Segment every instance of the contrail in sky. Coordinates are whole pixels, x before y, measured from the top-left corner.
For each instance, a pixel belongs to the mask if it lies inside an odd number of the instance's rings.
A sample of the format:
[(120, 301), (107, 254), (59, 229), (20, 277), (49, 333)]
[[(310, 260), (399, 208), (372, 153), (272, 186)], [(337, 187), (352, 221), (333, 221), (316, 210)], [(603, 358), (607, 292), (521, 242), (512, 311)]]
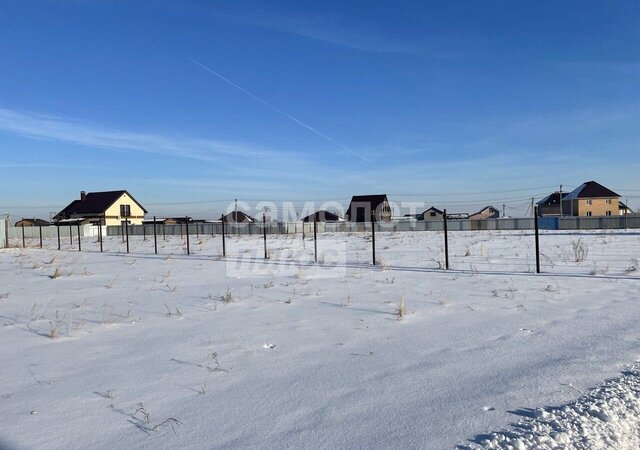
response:
[(350, 148), (330, 137), (324, 134), (307, 124), (301, 121), (290, 114), (275, 106), (221, 75), (193, 58), (189, 60), (208, 72), (227, 83), (280, 114), (286, 117), (300, 126), (310, 131), (320, 137), (349, 152), (365, 161), (369, 162), (369, 159)]

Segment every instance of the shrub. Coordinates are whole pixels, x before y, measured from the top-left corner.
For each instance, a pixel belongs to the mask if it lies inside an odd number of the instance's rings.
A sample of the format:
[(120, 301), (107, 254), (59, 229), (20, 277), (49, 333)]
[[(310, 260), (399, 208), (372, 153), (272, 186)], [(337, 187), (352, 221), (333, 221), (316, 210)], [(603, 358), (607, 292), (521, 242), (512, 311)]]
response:
[(574, 254), (574, 261), (578, 263), (582, 262), (587, 258), (588, 254), (588, 246), (583, 242), (581, 238), (576, 241), (572, 241), (572, 246)]

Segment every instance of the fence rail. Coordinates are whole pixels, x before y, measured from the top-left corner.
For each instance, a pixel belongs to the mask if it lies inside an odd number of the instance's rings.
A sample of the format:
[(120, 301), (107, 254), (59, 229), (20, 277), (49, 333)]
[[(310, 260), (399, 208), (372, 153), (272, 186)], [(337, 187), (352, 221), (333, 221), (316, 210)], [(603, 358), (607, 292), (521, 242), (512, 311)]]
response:
[[(358, 247), (355, 254), (359, 264), (364, 254), (371, 254), (371, 265), (387, 265), (376, 253), (376, 235), (380, 232), (382, 255), (392, 252), (398, 237), (395, 232), (432, 231), (407, 251), (415, 253), (416, 260), (435, 264), (440, 270), (468, 266), (471, 272), (487, 266), (494, 270), (499, 266), (518, 267), (526, 272), (552, 271), (572, 263), (581, 264), (588, 251), (589, 242), (594, 245), (592, 255), (600, 260), (594, 260), (593, 272), (598, 273), (612, 269), (626, 273), (637, 273), (640, 263), (640, 251), (636, 248), (638, 232), (617, 232), (613, 230), (628, 228), (640, 228), (640, 216), (606, 218), (577, 218), (499, 219), (479, 221), (463, 220), (449, 220), (440, 222), (306, 223), (229, 224), (225, 223), (155, 224), (103, 227), (94, 226), (4, 227), (4, 234), (10, 247), (35, 247), (64, 250), (148, 253), (164, 253), (168, 250), (182, 247), (185, 254), (210, 254), (211, 250), (217, 255), (227, 256), (224, 240), (231, 240), (231, 256), (245, 258), (253, 245), (258, 242), (265, 260), (270, 259), (273, 250), (288, 258), (293, 257), (292, 248), (301, 246), (304, 250), (306, 241), (314, 241), (310, 248), (312, 260), (317, 262), (323, 251), (329, 250), (332, 241), (335, 249), (346, 250), (347, 240)], [(613, 235), (621, 235), (625, 245), (609, 247)], [(501, 262), (495, 262), (487, 251), (492, 252), (495, 247), (506, 253), (498, 258)], [(456, 234), (462, 232), (472, 233), (459, 240)], [(546, 231), (546, 236), (539, 240), (539, 230)], [(105, 244), (102, 236), (112, 236)], [(354, 236), (346, 240), (341, 233)], [(423, 247), (422, 242), (428, 242), (430, 247)], [(491, 233), (491, 231), (507, 231), (507, 233)], [(324, 249), (318, 250), (319, 240)], [(4, 223), (0, 220), (0, 234)], [(605, 233), (592, 232), (605, 229)]]

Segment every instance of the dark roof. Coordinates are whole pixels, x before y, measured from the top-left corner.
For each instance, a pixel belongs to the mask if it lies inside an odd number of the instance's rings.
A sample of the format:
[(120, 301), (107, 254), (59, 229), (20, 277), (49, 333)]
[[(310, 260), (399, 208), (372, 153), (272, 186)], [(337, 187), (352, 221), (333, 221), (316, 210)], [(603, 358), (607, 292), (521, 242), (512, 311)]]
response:
[[(560, 195), (561, 194), (557, 191), (538, 201), (537, 204), (541, 206), (550, 206), (559, 205)], [(562, 198), (565, 199), (569, 194), (570, 193), (564, 192), (562, 194)]]
[(589, 198), (612, 197), (620, 197), (618, 194), (598, 183), (594, 181), (589, 181), (584, 183), (574, 190), (570, 195), (572, 199), (581, 198)]
[(356, 213), (360, 215), (364, 214), (364, 212), (358, 211), (358, 207), (369, 206), (371, 211), (376, 211), (378, 207), (386, 201), (387, 201), (387, 194), (379, 194), (377, 195), (359, 195), (353, 196), (349, 205), (346, 215), (352, 220), (353, 213), (352, 208), (354, 205), (356, 208)]
[(626, 204), (621, 201), (619, 201), (619, 208), (620, 210), (624, 210), (627, 209), (633, 213), (633, 212)]
[(373, 206), (377, 207), (380, 204), (387, 200), (387, 194), (379, 194), (377, 195), (357, 195), (352, 197), (351, 203), (355, 202), (362, 203), (369, 203)]
[(255, 222), (255, 219), (242, 211), (233, 211), (223, 216), (224, 223), (250, 223)]
[(125, 190), (118, 190), (116, 191), (92, 192), (86, 194), (84, 201), (79, 199), (72, 202), (55, 216), (56, 220), (74, 215), (84, 215), (89, 216), (102, 214), (120, 198), (123, 194), (127, 194), (146, 214), (147, 210), (138, 202)]
[(15, 223), (17, 224), (24, 221), (25, 222), (31, 223), (35, 226), (49, 226), (50, 222), (47, 221), (42, 219), (36, 218), (23, 218), (17, 222)]
[(442, 215), (444, 212), (433, 206), (432, 206), (423, 212), (423, 214), (425, 214), (430, 211), (432, 211)]
[(319, 222), (336, 222), (342, 220), (338, 215), (328, 211), (324, 210), (320, 210), (316, 212), (307, 216), (302, 219), (303, 222), (313, 222), (315, 219)]

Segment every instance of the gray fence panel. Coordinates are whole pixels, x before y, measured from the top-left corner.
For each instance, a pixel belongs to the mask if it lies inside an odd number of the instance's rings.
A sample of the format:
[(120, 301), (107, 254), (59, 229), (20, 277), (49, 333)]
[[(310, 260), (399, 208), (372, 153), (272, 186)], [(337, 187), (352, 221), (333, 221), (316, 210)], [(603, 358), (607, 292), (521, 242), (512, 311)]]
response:
[[(68, 239), (70, 232), (72, 236), (77, 237), (78, 234), (76, 225), (70, 226), (65, 225), (59, 227), (61, 238), (67, 237)], [(48, 226), (46, 227), (42, 227), (42, 233), (43, 239), (52, 239), (57, 237), (57, 226)], [(26, 239), (38, 239), (40, 231), (38, 227), (32, 226), (30, 227), (24, 227), (24, 235)], [(8, 239), (22, 239), (23, 227), (7, 227)], [(91, 236), (97, 236), (97, 226), (88, 226), (90, 227), (80, 226), (80, 237)]]
[[(640, 228), (640, 215), (635, 214), (626, 216), (598, 217), (539, 217), (539, 227), (543, 230), (599, 230), (636, 229)], [(534, 230), (534, 218), (501, 218), (482, 220), (456, 219), (448, 220), (448, 230), (452, 231)], [(376, 222), (376, 231), (386, 232), (419, 231), (443, 231), (443, 221), (392, 221), (390, 222)], [(318, 233), (371, 233), (371, 223), (340, 222), (317, 222)], [(314, 228), (313, 222), (292, 222), (286, 223), (272, 222), (267, 224), (266, 234), (301, 234), (312, 235)], [(229, 235), (260, 235), (264, 232), (262, 223), (225, 224), (225, 232)], [(189, 224), (189, 235), (217, 235), (222, 233), (221, 223), (205, 223)], [(175, 224), (167, 225), (157, 224), (157, 235), (177, 236), (186, 234), (185, 224)], [(129, 236), (153, 235), (153, 224), (129, 225)], [(108, 226), (106, 236), (121, 236), (124, 230), (122, 226)], [(13, 227), (10, 230), (10, 238), (21, 238), (21, 229)], [(37, 227), (32, 227), (24, 232), (27, 237), (37, 237)], [(45, 237), (55, 237), (55, 227), (47, 227), (47, 234), (43, 231)], [(60, 227), (62, 237), (68, 236), (69, 227)], [(76, 236), (75, 226), (71, 231)]]

